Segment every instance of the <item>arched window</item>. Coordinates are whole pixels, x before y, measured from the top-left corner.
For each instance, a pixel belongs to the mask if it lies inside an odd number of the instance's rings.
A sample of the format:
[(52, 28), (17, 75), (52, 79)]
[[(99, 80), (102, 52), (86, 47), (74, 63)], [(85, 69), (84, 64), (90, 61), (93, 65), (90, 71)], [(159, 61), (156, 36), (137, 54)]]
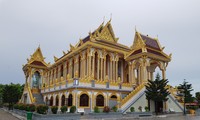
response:
[(50, 101), (50, 106), (53, 106), (53, 96), (51, 96)]
[(45, 100), (45, 104), (48, 105), (48, 97), (46, 97)]
[(96, 106), (104, 106), (104, 99), (103, 95), (98, 95), (96, 98)]
[(65, 104), (65, 95), (62, 95), (61, 99), (62, 101), (61, 102), (61, 106), (64, 106)]
[(117, 99), (117, 96), (116, 95), (112, 95), (111, 98), (113, 99)]
[(89, 106), (89, 98), (87, 94), (82, 94), (80, 97), (80, 106)]
[(59, 104), (59, 98), (57, 94), (56, 99), (56, 106), (60, 105)]
[(68, 106), (72, 106), (73, 98), (72, 94), (71, 93), (68, 97)]

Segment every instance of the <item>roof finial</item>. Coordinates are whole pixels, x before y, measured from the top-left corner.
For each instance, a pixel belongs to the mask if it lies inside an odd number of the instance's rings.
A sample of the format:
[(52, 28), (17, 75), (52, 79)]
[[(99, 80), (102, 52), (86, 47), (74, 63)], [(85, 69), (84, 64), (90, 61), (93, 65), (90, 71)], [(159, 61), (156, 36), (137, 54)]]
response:
[(135, 24), (135, 32), (137, 32), (137, 29)]
[(156, 40), (158, 40), (158, 35), (157, 33)]
[(109, 22), (111, 22), (112, 18), (112, 13), (110, 14), (110, 18)]
[(105, 15), (103, 18), (103, 23), (101, 24), (104, 24), (105, 20)]

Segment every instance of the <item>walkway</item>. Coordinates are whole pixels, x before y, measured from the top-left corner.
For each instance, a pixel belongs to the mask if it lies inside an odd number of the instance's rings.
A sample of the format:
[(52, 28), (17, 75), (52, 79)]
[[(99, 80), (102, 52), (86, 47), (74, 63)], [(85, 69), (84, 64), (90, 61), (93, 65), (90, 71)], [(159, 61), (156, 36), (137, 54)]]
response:
[(1, 109), (0, 110), (0, 120), (19, 120), (19, 119), (15, 117), (11, 114)]

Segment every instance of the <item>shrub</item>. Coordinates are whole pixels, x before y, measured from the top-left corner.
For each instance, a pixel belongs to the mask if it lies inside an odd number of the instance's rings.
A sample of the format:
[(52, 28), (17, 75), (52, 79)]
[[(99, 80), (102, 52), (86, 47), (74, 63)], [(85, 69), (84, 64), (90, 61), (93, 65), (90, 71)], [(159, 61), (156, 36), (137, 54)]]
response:
[(134, 112), (135, 110), (134, 106), (133, 108), (132, 106), (130, 109), (131, 112)]
[(118, 108), (115, 106), (113, 106), (112, 109), (114, 112), (117, 112)]
[(95, 106), (94, 108), (94, 112), (97, 113), (101, 112), (100, 111), (98, 107), (99, 106)]
[(103, 110), (103, 112), (107, 112), (106, 113), (110, 112), (110, 110), (109, 106), (105, 106)]
[(30, 104), (26, 105), (26, 111), (29, 111), (34, 112), (36, 108), (37, 107), (33, 104)]
[(143, 107), (139, 106), (138, 109), (141, 113), (142, 112), (142, 108)]
[(12, 107), (14, 107), (14, 109), (19, 109), (19, 104), (16, 104)]
[(53, 114), (57, 114), (58, 106), (53, 106), (52, 105), (51, 110)]
[(146, 105), (145, 107), (145, 111), (148, 112), (149, 110), (149, 109)]
[(38, 105), (36, 109), (37, 109), (37, 113), (42, 114), (46, 114), (48, 109), (48, 106), (46, 105)]
[(75, 113), (76, 109), (76, 106), (71, 106), (70, 111), (70, 113)]
[(19, 110), (26, 110), (26, 105), (21, 103), (20, 105), (19, 103)]
[(61, 112), (64, 113), (67, 111), (68, 107), (66, 106), (62, 106), (61, 108)]

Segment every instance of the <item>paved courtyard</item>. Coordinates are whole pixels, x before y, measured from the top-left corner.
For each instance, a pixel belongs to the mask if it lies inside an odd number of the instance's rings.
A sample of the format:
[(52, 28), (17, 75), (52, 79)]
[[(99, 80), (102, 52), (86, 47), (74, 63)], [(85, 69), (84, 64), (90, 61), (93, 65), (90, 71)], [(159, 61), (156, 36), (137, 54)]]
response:
[[(86, 120), (200, 120), (200, 116), (194, 116), (190, 115), (184, 116), (175, 114), (173, 115), (164, 115), (148, 117), (128, 117), (124, 116), (119, 118), (114, 117), (112, 118), (102, 118), (104, 119), (99, 118), (95, 119), (91, 116), (89, 115), (84, 115), (79, 118), (79, 119)], [(18, 118), (17, 118), (7, 111), (5, 111), (2, 109), (0, 109), (0, 120), (25, 120), (25, 117), (20, 116), (16, 114), (14, 114), (18, 116)], [(77, 120), (72, 117), (71, 119), (68, 115), (68, 117), (60, 119), (56, 117), (53, 117), (49, 120)], [(49, 118), (48, 119), (42, 118), (39, 120), (48, 120)], [(19, 118), (21, 119), (18, 119)]]
[[(200, 120), (200, 116), (166, 116), (168, 117), (164, 116), (160, 116), (156, 117), (144, 117), (136, 118), (128, 117), (118, 118), (114, 118), (100, 119), (95, 119), (97, 120)], [(95, 120), (93, 119), (91, 119), (82, 117), (82, 120)]]
[(0, 120), (20, 120), (11, 114), (1, 109), (0, 110)]

